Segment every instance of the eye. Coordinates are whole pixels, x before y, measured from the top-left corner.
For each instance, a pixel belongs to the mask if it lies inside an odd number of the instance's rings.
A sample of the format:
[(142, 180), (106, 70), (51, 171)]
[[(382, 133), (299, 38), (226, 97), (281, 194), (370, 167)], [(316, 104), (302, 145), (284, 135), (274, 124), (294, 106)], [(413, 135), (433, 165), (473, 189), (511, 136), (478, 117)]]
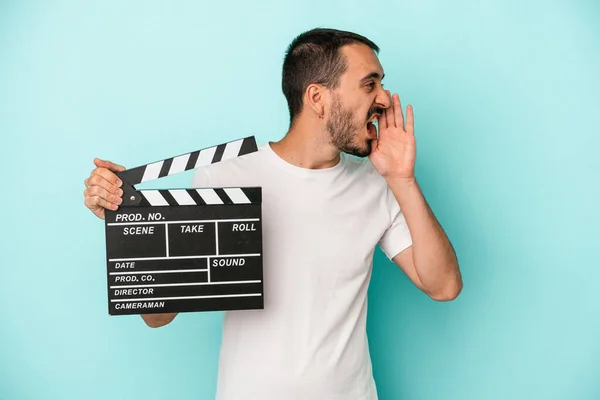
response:
[[(371, 91), (376, 87), (377, 83), (374, 81), (371, 81), (365, 85), (369, 88), (369, 91)], [(382, 89), (384, 86), (384, 85), (382, 82), (381, 85)]]

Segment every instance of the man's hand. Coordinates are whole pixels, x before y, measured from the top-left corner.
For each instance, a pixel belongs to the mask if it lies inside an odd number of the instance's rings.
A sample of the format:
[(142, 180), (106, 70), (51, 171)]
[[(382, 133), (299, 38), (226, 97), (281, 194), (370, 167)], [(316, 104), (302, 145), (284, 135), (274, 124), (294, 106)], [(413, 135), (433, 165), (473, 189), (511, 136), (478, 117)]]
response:
[(399, 96), (394, 94), (391, 107), (385, 110), (379, 119), (379, 131), (378, 140), (374, 141), (370, 159), (375, 168), (386, 180), (404, 216), (412, 238), (412, 245), (394, 257), (394, 260), (415, 284), (432, 298), (441, 301), (447, 301), (456, 298), (462, 290), (462, 280), (455, 252), (442, 227), (427, 203), (415, 178), (416, 145), (414, 133), (413, 111), (411, 106), (407, 106), (407, 118), (405, 127)]
[(412, 107), (408, 104), (406, 127), (404, 125), (404, 121), (402, 109), (398, 94), (392, 95), (392, 106), (388, 109), (384, 110), (378, 121), (378, 139), (373, 141), (373, 150), (369, 157), (376, 170), (385, 178), (391, 180), (414, 180), (414, 170), (416, 158), (416, 143), (414, 135), (414, 124)]
[[(84, 191), (85, 205), (97, 216), (103, 220), (105, 217), (105, 209), (117, 210), (122, 201), (123, 190), (120, 188), (122, 184), (121, 180), (117, 177), (116, 173), (124, 171), (125, 167), (111, 162), (95, 158), (94, 163), (97, 168), (93, 170), (90, 176), (84, 181), (86, 188)], [(141, 314), (142, 319), (150, 327), (157, 328), (168, 324), (176, 317), (177, 313), (165, 313), (161, 314)]]
[(97, 168), (93, 170), (91, 174), (84, 182), (86, 188), (84, 191), (84, 203), (98, 218), (105, 219), (105, 209), (116, 210), (122, 202), (123, 191), (120, 187), (122, 183), (115, 173), (126, 170), (123, 166), (95, 158), (94, 163)]

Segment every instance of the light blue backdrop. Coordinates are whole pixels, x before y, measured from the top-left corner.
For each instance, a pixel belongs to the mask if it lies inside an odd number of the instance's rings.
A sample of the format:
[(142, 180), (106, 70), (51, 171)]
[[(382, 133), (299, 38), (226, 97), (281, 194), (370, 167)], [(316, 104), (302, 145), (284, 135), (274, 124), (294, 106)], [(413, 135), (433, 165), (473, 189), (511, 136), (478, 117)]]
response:
[[(370, 293), (369, 336), (381, 399), (417, 400), (600, 399), (600, 277), (599, 246), (600, 122), (600, 5), (593, 1), (549, 2), (535, 1), (396, 1), (208, 2), (111, 1), (93, 2), (72, 1), (56, 2), (3, 1), (0, 5), (0, 158), (2, 165), (0, 288), (0, 399), (209, 399), (214, 395), (221, 315), (217, 313), (180, 315), (171, 326), (155, 330), (145, 327), (140, 318), (107, 316), (103, 224), (83, 207), (83, 181), (92, 169), (92, 157), (104, 157), (131, 167), (254, 133), (260, 142), (280, 139), (287, 126), (287, 110), (280, 89), (280, 68), (285, 48), (294, 35), (318, 25), (362, 32), (381, 46), (387, 86), (414, 106), (418, 147), (417, 174), (425, 194), (456, 247), (464, 276), (465, 290), (454, 303), (437, 303), (424, 296), (378, 251)], [(187, 185), (192, 175), (184, 174), (156, 186)]]

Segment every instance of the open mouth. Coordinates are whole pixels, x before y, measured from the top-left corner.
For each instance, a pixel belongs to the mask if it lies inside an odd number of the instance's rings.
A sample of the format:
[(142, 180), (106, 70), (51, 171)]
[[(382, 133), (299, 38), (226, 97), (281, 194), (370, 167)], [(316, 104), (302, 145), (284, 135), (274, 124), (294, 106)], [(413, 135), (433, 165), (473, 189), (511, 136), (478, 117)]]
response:
[(367, 133), (367, 135), (366, 135), (368, 139), (377, 139), (377, 129), (374, 124), (377, 119), (379, 118), (379, 114), (373, 114), (369, 119), (366, 125)]

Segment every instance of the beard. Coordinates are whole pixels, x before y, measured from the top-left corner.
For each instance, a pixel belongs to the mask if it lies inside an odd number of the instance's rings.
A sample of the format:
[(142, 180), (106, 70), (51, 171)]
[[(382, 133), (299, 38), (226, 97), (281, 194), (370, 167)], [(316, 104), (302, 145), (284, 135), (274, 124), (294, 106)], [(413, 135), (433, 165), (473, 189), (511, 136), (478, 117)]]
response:
[(382, 113), (383, 111), (380, 107), (375, 107), (370, 110), (364, 122), (357, 122), (350, 110), (345, 109), (337, 96), (335, 96), (333, 103), (331, 115), (326, 124), (326, 128), (330, 136), (331, 142), (338, 150), (361, 158), (370, 155), (372, 148), (372, 140), (366, 138), (361, 142), (358, 138), (361, 130), (365, 130), (368, 119), (375, 113)]

